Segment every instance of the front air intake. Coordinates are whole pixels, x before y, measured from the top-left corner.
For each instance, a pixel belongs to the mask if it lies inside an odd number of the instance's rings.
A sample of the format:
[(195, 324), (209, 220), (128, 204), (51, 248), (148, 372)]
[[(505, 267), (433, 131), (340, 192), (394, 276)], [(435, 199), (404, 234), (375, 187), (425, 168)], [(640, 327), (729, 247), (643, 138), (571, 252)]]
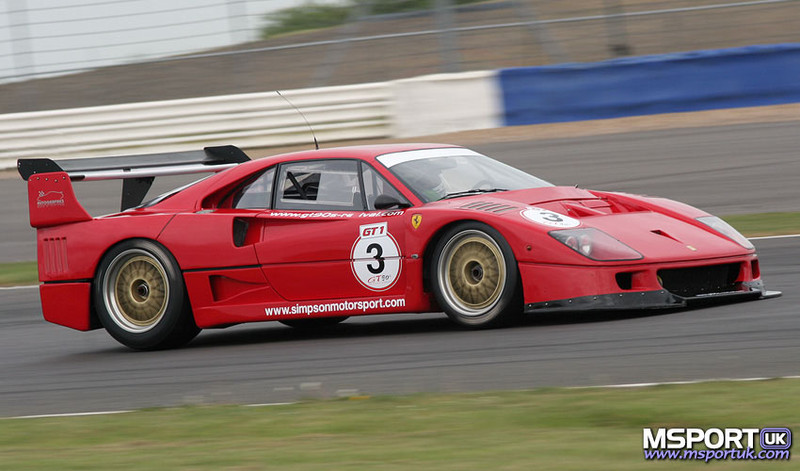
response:
[(741, 267), (739, 263), (717, 265), (658, 270), (657, 274), (663, 287), (671, 293), (684, 297), (693, 297), (711, 294), (738, 291), (737, 281)]

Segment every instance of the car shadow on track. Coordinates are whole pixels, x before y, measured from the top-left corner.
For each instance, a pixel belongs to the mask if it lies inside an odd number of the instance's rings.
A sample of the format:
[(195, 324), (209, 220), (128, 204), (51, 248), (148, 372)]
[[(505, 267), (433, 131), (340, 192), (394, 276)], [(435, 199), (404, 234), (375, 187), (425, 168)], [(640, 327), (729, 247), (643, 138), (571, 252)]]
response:
[(212, 329), (204, 331), (200, 336), (189, 344), (187, 348), (200, 347), (300, 341), (310, 340), (384, 336), (414, 334), (429, 332), (456, 332), (464, 330), (448, 320), (444, 315), (424, 314), (424, 318), (416, 318), (414, 314), (407, 315), (373, 316), (349, 319), (343, 323), (331, 326), (315, 328), (296, 328), (285, 326), (277, 322), (271, 322), (219, 330)]
[(693, 308), (669, 308), (667, 309), (633, 310), (614, 310), (592, 311), (566, 312), (535, 314), (531, 314), (524, 317), (519, 325), (539, 326), (550, 325), (581, 324), (600, 322), (622, 321), (631, 319), (652, 317), (666, 315), (693, 310)]
[[(421, 314), (377, 315), (352, 318), (340, 324), (325, 327), (302, 329), (285, 326), (277, 322), (270, 322), (217, 330), (212, 328), (206, 331), (184, 348), (203, 348), (219, 346), (228, 346), (327, 339), (343, 339), (433, 333), (462, 334), (466, 332), (480, 333), (481, 329), (471, 329), (454, 324), (442, 312)], [(620, 321), (671, 314), (679, 310), (670, 309), (666, 310), (582, 312), (570, 312), (527, 315), (513, 325), (501, 327), (499, 329), (535, 328), (541, 326), (579, 324)]]

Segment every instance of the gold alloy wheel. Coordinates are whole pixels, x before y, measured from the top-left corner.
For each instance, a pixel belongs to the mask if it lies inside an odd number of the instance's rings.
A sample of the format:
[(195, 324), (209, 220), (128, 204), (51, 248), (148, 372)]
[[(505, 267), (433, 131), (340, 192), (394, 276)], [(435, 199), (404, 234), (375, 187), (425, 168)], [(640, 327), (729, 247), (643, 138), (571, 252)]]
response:
[(477, 316), (485, 314), (498, 302), (502, 294), (506, 279), (506, 271), (505, 260), (498, 244), (485, 233), (475, 230), (468, 230), (458, 234), (445, 245), (438, 267), (439, 284), (442, 288), (443, 294), (452, 308), (460, 314), (467, 316)]
[(149, 253), (140, 249), (133, 249), (121, 253), (112, 261), (104, 278), (104, 301), (113, 321), (124, 330), (134, 333), (141, 333), (152, 329), (163, 317), (167, 307), (169, 294), (169, 284), (166, 272), (162, 264)]

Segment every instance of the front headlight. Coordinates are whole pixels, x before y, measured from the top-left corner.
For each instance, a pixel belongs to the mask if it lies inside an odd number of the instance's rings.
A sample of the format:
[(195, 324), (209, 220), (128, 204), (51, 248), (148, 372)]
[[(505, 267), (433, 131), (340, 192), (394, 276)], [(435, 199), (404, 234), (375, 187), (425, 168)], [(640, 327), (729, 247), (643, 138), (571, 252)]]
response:
[(597, 229), (591, 228), (579, 229), (559, 230), (548, 232), (552, 237), (582, 255), (590, 259), (598, 261), (612, 261), (635, 260), (643, 258), (642, 254), (609, 235)]
[(718, 217), (712, 216), (706, 216), (697, 218), (698, 221), (706, 225), (715, 231), (737, 243), (748, 250), (754, 249), (754, 247), (749, 240), (726, 222)]

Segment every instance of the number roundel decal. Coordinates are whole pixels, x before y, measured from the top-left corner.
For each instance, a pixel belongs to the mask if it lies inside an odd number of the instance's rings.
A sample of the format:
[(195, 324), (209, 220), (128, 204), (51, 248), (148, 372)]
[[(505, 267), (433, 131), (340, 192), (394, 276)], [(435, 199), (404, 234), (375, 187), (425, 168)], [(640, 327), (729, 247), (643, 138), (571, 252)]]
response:
[(360, 284), (372, 291), (383, 291), (392, 287), (396, 282), (402, 267), (400, 248), (395, 240), (388, 231), (388, 227), (386, 222), (371, 224), (359, 226), (359, 236), (352, 248), (351, 256), (353, 273)]
[(581, 223), (576, 219), (548, 210), (536, 207), (529, 207), (521, 212), (522, 216), (531, 221), (540, 224), (552, 227), (563, 228), (568, 228), (577, 227)]

